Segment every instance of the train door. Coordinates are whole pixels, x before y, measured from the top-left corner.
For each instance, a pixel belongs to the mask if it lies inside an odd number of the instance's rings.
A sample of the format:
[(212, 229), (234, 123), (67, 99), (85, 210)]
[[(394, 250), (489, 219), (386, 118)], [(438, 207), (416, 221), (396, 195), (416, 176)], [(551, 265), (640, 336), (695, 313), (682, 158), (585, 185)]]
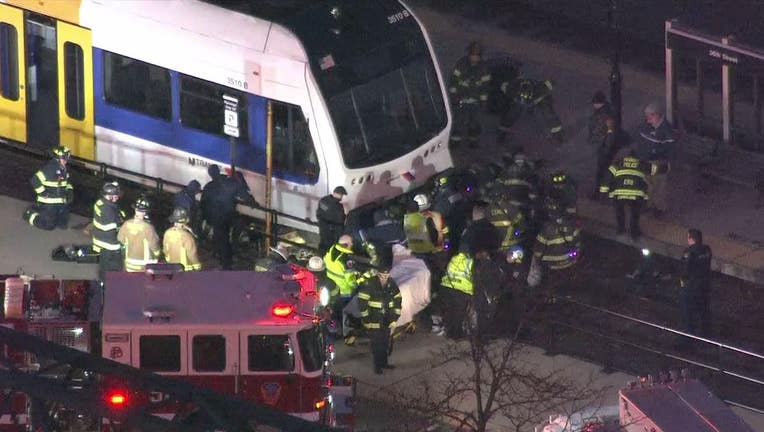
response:
[(26, 86), (26, 78), (24, 57), (25, 49), (24, 26), (24, 14), (22, 10), (6, 5), (0, 4), (0, 137), (23, 143), (27, 141), (26, 116), (26, 95), (24, 90)]
[(74, 155), (88, 159), (94, 159), (94, 130), (93, 85), (92, 35), (90, 30), (61, 21), (57, 21), (57, 55), (58, 85), (57, 89), (59, 102), (57, 113), (57, 118), (59, 126), (59, 142), (68, 146)]
[(287, 412), (298, 412), (301, 403), (301, 380), (295, 358), (296, 346), (289, 334), (269, 334), (254, 330), (240, 333), (240, 394), (242, 398), (273, 407), (278, 411)]
[(26, 114), (27, 126), (27, 143), (34, 147), (51, 148), (58, 144), (59, 127), (58, 116), (58, 107), (59, 99), (58, 95), (56, 23), (54, 19), (27, 11), (25, 19), (25, 29), (24, 34), (26, 50), (25, 55), (25, 61), (27, 76), (26, 96), (27, 108)]

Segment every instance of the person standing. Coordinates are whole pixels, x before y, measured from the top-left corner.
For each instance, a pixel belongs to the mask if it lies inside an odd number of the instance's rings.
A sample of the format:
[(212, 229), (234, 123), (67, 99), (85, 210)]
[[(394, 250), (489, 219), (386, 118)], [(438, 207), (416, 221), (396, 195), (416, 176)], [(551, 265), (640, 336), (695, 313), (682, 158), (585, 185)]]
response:
[(448, 229), (442, 216), (439, 212), (430, 209), (430, 201), (426, 194), (417, 194), (414, 199), (404, 218), (403, 224), (408, 246), (412, 253), (419, 255), (426, 255), (435, 253), (443, 250), (448, 239)]
[(176, 207), (168, 219), (174, 225), (165, 231), (163, 238), (163, 250), (166, 262), (171, 263), (178, 263), (182, 265), (185, 271), (197, 271), (203, 269), (197, 253), (196, 238), (188, 224), (189, 220), (188, 214), (185, 208), (181, 207)]
[(226, 177), (220, 173), (220, 168), (217, 164), (213, 164), (208, 167), (207, 172), (211, 180), (205, 184), (201, 194), (200, 205), (202, 216), (198, 226), (206, 228), (198, 231), (202, 238), (208, 239), (209, 231), (213, 224), (213, 220), (217, 218), (216, 198), (223, 186)]
[(401, 305), (402, 297), (398, 285), (390, 275), (393, 260), (391, 248), (386, 246), (378, 249), (378, 259), (376, 275), (365, 279), (359, 288), (358, 298), (361, 320), (369, 338), (375, 374), (382, 374), (384, 369), (393, 369), (395, 365), (389, 364), (389, 355), (391, 351), (391, 328), (394, 328), (401, 313)]
[(121, 193), (118, 182), (107, 182), (102, 186), (101, 196), (94, 205), (93, 213), (92, 248), (94, 252), (99, 254), (99, 280), (103, 282), (105, 278), (105, 273), (109, 271), (121, 271), (123, 267), (122, 252), (122, 246), (117, 237), (120, 226), (124, 220), (125, 214), (120, 209), (118, 203)]
[(117, 239), (123, 245), (124, 251), (124, 270), (128, 272), (144, 272), (147, 264), (157, 263), (161, 251), (159, 243), (159, 238), (155, 229), (148, 219), (148, 213), (150, 210), (150, 202), (144, 197), (139, 197), (133, 205), (134, 211), (134, 217), (123, 224), (118, 232)]
[(470, 204), (462, 193), (458, 189), (455, 184), (454, 180), (445, 174), (441, 174), (436, 177), (434, 186), (433, 211), (437, 212), (442, 215), (450, 235), (449, 242), (449, 254), (452, 255), (456, 253), (460, 247), (461, 236), (470, 215)]
[(648, 198), (648, 186), (647, 179), (649, 171), (654, 171), (655, 167), (647, 164), (638, 158), (635, 151), (631, 150), (627, 155), (610, 166), (600, 187), (600, 192), (613, 200), (616, 214), (617, 228), (617, 235), (625, 234), (625, 206), (630, 206), (630, 233), (633, 240), (637, 240), (641, 235), (641, 230), (639, 224), (640, 215), (643, 204)]
[(202, 193), (202, 208), (205, 219), (213, 228), (213, 249), (223, 271), (232, 269), (233, 253), (231, 242), (231, 232), (236, 212), (236, 206), (239, 201), (244, 199), (241, 186), (237, 180), (220, 174), (218, 165), (211, 165), (208, 171), (212, 180), (205, 187)]
[(608, 129), (608, 127), (606, 123), (609, 118), (612, 118), (612, 109), (605, 95), (602, 91), (596, 91), (592, 98), (592, 114), (589, 119), (588, 130), (588, 142), (591, 147), (598, 148), (604, 139)]
[(673, 128), (664, 117), (660, 103), (653, 102), (647, 105), (644, 111), (645, 119), (645, 124), (640, 132), (641, 144), (641, 158), (657, 167), (653, 175), (647, 179), (651, 198), (651, 208), (655, 217), (660, 217), (668, 210), (668, 190), (669, 174), (671, 170), (671, 164), (675, 158), (676, 152), (676, 144)]
[(186, 212), (188, 220), (187, 224), (198, 232), (200, 223), (198, 212), (199, 205), (197, 204), (196, 197), (201, 191), (201, 184), (195, 179), (190, 181), (186, 187), (180, 191), (174, 196), (173, 209), (179, 208), (183, 208)]
[(452, 131), (451, 140), (452, 147), (457, 148), (465, 139), (471, 149), (477, 147), (481, 132), (480, 115), (481, 110), (487, 105), (489, 85), (491, 78), (490, 72), (482, 60), (482, 46), (476, 41), (472, 41), (467, 48), (467, 55), (459, 60), (453, 69), (449, 89), (453, 110), (455, 114), (454, 127)]
[(319, 200), (316, 212), (316, 217), (318, 221), (320, 239), (318, 249), (319, 254), (325, 254), (328, 249), (337, 241), (343, 233), (345, 227), (346, 217), (345, 211), (341, 201), (347, 194), (347, 190), (342, 186), (336, 186), (331, 194), (325, 196)]
[(447, 266), (446, 271), (440, 281), (441, 287), (439, 295), (443, 310), (443, 320), (445, 336), (452, 339), (459, 339), (464, 337), (464, 328), (468, 310), (472, 302), (474, 292), (472, 279), (473, 269), (473, 259), (466, 251), (461, 251), (452, 257)]
[(680, 294), (679, 298), (682, 329), (689, 333), (705, 337), (710, 336), (710, 324), (711, 318), (709, 301), (710, 289), (712, 250), (703, 243), (702, 232), (697, 229), (689, 229), (687, 235), (688, 246), (683, 253), (681, 261), (680, 284)]
[(477, 251), (487, 251), (490, 256), (495, 257), (501, 245), (501, 233), (488, 218), (488, 210), (489, 204), (484, 201), (479, 201), (474, 204), (472, 214), (472, 220), (463, 233), (459, 250), (467, 252), (474, 257)]
[(69, 149), (64, 146), (57, 146), (51, 151), (53, 158), (34, 174), (30, 182), (36, 194), (36, 204), (25, 211), (23, 219), (31, 225), (44, 230), (52, 230), (58, 227), (64, 229), (68, 226), (70, 206), (73, 198), (73, 187), (70, 182), (67, 164), (71, 155)]
[(572, 218), (565, 213), (554, 200), (547, 198), (545, 205), (545, 210), (548, 216), (537, 235), (533, 251), (533, 257), (528, 277), (528, 285), (532, 288), (537, 287), (543, 279), (545, 272), (555, 272), (555, 278), (544, 285), (551, 295), (558, 294), (567, 295), (567, 287), (573, 274), (568, 274), (567, 269), (573, 268), (578, 261), (581, 247), (580, 231)]
[(616, 123), (614, 118), (611, 117), (606, 119), (606, 132), (601, 142), (596, 146), (597, 156), (595, 179), (595, 185), (592, 198), (596, 200), (601, 196), (598, 190), (603, 181), (607, 171), (619, 149), (618, 134), (616, 130)]

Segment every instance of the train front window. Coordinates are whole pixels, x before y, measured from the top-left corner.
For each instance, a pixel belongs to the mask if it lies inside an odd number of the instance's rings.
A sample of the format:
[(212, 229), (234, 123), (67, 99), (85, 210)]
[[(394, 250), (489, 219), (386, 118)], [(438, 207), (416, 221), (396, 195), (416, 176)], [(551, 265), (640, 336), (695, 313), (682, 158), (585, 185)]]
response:
[(414, 150), (440, 132), (445, 126), (446, 121), (442, 98), (436, 75), (429, 58), (421, 58), (415, 61), (352, 88), (331, 98), (329, 104), (345, 164), (350, 168), (359, 168), (392, 160)]

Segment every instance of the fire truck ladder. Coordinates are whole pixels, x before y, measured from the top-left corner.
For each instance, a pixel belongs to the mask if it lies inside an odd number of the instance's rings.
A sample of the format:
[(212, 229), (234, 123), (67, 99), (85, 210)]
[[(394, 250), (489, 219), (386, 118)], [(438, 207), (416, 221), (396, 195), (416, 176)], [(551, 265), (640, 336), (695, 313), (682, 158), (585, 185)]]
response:
[[(22, 392), (31, 399), (33, 431), (61, 431), (61, 408), (96, 420), (95, 429), (100, 429), (102, 419), (108, 419), (114, 431), (192, 431), (205, 432), (216, 430), (231, 432), (258, 431), (313, 432), (330, 431), (334, 429), (239, 399), (222, 395), (186, 382), (134, 368), (94, 355), (50, 342), (25, 333), (0, 326), (0, 396), (0, 413), (8, 413), (12, 393)], [(21, 370), (12, 353), (34, 354), (40, 367), (33, 370)], [(162, 407), (180, 407), (182, 412), (170, 420), (151, 414)], [(159, 402), (133, 403), (133, 395), (161, 395)], [(116, 400), (113, 395), (115, 383), (119, 383), (122, 392)]]

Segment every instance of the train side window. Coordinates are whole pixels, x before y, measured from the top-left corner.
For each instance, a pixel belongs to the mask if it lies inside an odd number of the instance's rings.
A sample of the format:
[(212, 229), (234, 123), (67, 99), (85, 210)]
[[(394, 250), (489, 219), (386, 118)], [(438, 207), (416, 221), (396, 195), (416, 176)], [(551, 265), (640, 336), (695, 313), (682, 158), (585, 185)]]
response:
[(64, 67), (65, 91), (65, 108), (67, 115), (71, 118), (79, 120), (83, 120), (85, 115), (84, 96), (84, 74), (83, 51), (80, 46), (71, 42), (64, 42)]
[(223, 130), (224, 122), (224, 105), (222, 97), (225, 94), (237, 97), (238, 101), (239, 141), (247, 142), (248, 133), (247, 110), (247, 100), (245, 94), (223, 86), (181, 74), (180, 81), (180, 122), (185, 126), (225, 137)]
[(192, 366), (194, 371), (201, 372), (220, 372), (225, 370), (226, 364), (226, 344), (225, 337), (220, 335), (195, 335), (192, 340)]
[(248, 370), (256, 372), (290, 371), (294, 370), (295, 363), (293, 349), (287, 335), (250, 335), (248, 338)]
[(0, 94), (3, 98), (15, 101), (19, 99), (18, 55), (18, 36), (16, 28), (8, 23), (0, 22)]
[(151, 64), (110, 52), (104, 52), (103, 56), (104, 70), (104, 93), (106, 101), (111, 104), (143, 114), (169, 121), (172, 117), (171, 78), (168, 70)]
[(154, 372), (179, 372), (181, 369), (181, 343), (180, 336), (176, 335), (145, 335), (139, 337), (140, 368)]
[(273, 125), (273, 167), (278, 176), (295, 176), (306, 180), (310, 183), (316, 183), (319, 173), (319, 166), (314, 144), (310, 135), (308, 124), (299, 106), (276, 101), (272, 101)]

